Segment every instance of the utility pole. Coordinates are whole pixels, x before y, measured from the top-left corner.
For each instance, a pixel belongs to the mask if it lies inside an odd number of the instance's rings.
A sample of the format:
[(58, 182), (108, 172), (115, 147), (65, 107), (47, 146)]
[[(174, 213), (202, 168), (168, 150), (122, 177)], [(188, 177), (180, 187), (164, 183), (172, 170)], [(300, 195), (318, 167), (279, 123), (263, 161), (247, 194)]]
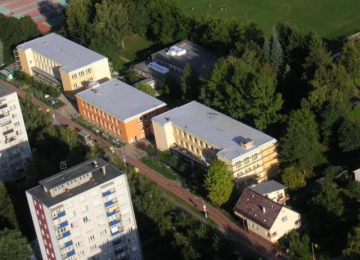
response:
[(315, 260), (314, 249), (314, 245), (315, 244), (311, 243), (312, 247), (312, 250), (313, 260)]

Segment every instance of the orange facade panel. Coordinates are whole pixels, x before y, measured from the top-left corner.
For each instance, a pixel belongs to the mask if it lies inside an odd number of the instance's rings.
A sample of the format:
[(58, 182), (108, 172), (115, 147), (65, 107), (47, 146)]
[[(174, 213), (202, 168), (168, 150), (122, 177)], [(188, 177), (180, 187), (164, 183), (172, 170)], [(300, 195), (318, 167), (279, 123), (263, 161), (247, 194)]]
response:
[(116, 118), (102, 110), (101, 110), (78, 97), (76, 97), (77, 102), (80, 114), (84, 118), (90, 121), (101, 129), (115, 137), (123, 140), (129, 143), (145, 138), (152, 134), (153, 134), (151, 119), (153, 116), (158, 115), (166, 111), (166, 106), (156, 109), (152, 111), (148, 111), (137, 118), (126, 122), (121, 121), (120, 119)]

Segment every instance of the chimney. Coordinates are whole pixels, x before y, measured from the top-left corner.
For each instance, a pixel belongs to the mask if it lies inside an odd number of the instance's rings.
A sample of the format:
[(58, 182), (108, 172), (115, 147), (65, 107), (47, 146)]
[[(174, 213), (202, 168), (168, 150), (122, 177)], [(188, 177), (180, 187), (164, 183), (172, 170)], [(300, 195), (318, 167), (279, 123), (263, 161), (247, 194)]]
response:
[(262, 207), (263, 214), (264, 213), (266, 213), (266, 211), (265, 207)]
[(102, 169), (103, 176), (104, 175), (106, 174), (106, 166), (103, 166)]
[(247, 138), (243, 139), (240, 143), (240, 146), (245, 149), (248, 149), (253, 147), (254, 145), (254, 144), (253, 140), (249, 138)]

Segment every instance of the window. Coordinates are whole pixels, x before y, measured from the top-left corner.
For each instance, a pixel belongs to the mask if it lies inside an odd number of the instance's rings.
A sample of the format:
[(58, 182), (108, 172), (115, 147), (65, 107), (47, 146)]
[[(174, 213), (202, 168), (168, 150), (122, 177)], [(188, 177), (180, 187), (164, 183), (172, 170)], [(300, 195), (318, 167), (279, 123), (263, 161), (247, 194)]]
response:
[(71, 234), (73, 239), (79, 237), (80, 237), (80, 232), (78, 231), (73, 231)]
[(88, 237), (88, 241), (91, 242), (95, 240), (95, 236), (93, 235), (92, 235)]
[(96, 207), (100, 205), (101, 203), (100, 199), (98, 199), (94, 201), (93, 206), (94, 207)]
[(80, 72), (79, 73), (80, 78), (81, 77), (84, 76), (84, 72), (82, 71)]
[(274, 238), (275, 237), (277, 236), (277, 232), (275, 232), (272, 234)]
[(128, 239), (129, 244), (130, 243), (134, 242), (135, 241), (135, 237), (134, 236)]
[(88, 225), (86, 229), (86, 231), (87, 233), (92, 231), (93, 230), (93, 226), (92, 225)]
[(84, 256), (85, 254), (84, 250), (83, 250), (79, 252), (78, 255), (80, 257)]
[(140, 123), (142, 122), (142, 118), (140, 118), (142, 117), (138, 118), (137, 122)]
[(90, 68), (86, 70), (86, 73), (89, 74), (91, 73), (91, 68)]
[(107, 229), (102, 230), (100, 231), (100, 235), (103, 236), (107, 234)]
[(90, 247), (91, 252), (95, 251), (97, 249), (97, 245), (94, 245)]
[(125, 220), (124, 223), (125, 225), (131, 223), (131, 219), (129, 218)]
[(104, 220), (100, 220), (98, 223), (98, 225), (99, 227), (104, 225), (105, 224)]
[(71, 228), (74, 228), (78, 226), (78, 225), (77, 221), (75, 221), (70, 224)]
[(137, 251), (137, 247), (135, 246), (132, 247), (132, 252), (133, 252)]
[(77, 242), (75, 243), (75, 247), (78, 248), (82, 246), (83, 246), (83, 245), (82, 241)]
[(70, 219), (75, 217), (76, 216), (76, 212), (75, 211), (71, 211), (69, 214), (69, 217)]
[(79, 200), (80, 203), (84, 202), (85, 200), (86, 202), (86, 197), (85, 196), (81, 196)]
[(78, 83), (75, 83), (74, 85), (74, 89), (78, 89), (79, 88)]
[(85, 223), (91, 220), (87, 217), (89, 216), (85, 216), (84, 218), (83, 216), (83, 222)]
[(125, 215), (129, 214), (130, 210), (129, 212), (129, 209), (126, 209), (121, 211), (121, 215)]
[(84, 206), (83, 205), (81, 209), (82, 213), (84, 213), (88, 211), (88, 207), (89, 206), (85, 205)]
[(132, 260), (139, 260), (139, 257), (137, 256), (133, 256)]
[(75, 74), (73, 74), (72, 77), (73, 80), (77, 79), (77, 75)]
[(144, 127), (140, 127), (142, 128), (139, 130), (144, 131)]
[(287, 216), (285, 216), (282, 218), (282, 222), (288, 221), (287, 220)]
[(112, 253), (112, 248), (107, 248), (104, 254), (107, 255), (111, 253)]
[(98, 217), (104, 214), (104, 213), (102, 210), (98, 210), (95, 215), (97, 216), (95, 217)]
[(91, 82), (93, 82), (93, 77), (90, 77), (89, 80)]

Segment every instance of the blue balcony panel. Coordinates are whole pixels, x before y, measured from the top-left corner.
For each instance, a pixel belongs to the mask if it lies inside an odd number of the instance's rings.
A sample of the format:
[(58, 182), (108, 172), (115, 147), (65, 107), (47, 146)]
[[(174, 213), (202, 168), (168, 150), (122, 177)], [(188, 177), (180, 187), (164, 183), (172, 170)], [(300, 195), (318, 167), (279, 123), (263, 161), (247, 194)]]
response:
[(119, 224), (119, 220), (113, 220), (115, 221), (111, 221), (109, 224), (110, 227), (117, 224), (118, 222)]
[(57, 214), (59, 215), (57, 217), (59, 218), (65, 216), (66, 216), (66, 212), (64, 211), (61, 212)]
[(109, 217), (115, 215), (117, 213), (115, 209), (114, 211), (107, 213), (108, 218)]
[(65, 222), (60, 223), (59, 227), (62, 228), (68, 226), (68, 221), (63, 221)]
[(65, 243), (65, 247), (68, 247), (73, 245), (73, 242), (71, 241), (69, 241)]
[(67, 253), (67, 257), (70, 257), (75, 255), (75, 251), (73, 250)]
[(109, 190), (110, 191), (107, 191), (103, 193), (102, 194), (103, 198), (104, 197), (108, 196), (112, 194), (113, 193)]
[(65, 232), (63, 234), (63, 238), (70, 236), (71, 232), (70, 234), (70, 231)]
[(109, 202), (105, 202), (105, 207), (108, 207), (114, 204), (114, 201), (107, 201)]

